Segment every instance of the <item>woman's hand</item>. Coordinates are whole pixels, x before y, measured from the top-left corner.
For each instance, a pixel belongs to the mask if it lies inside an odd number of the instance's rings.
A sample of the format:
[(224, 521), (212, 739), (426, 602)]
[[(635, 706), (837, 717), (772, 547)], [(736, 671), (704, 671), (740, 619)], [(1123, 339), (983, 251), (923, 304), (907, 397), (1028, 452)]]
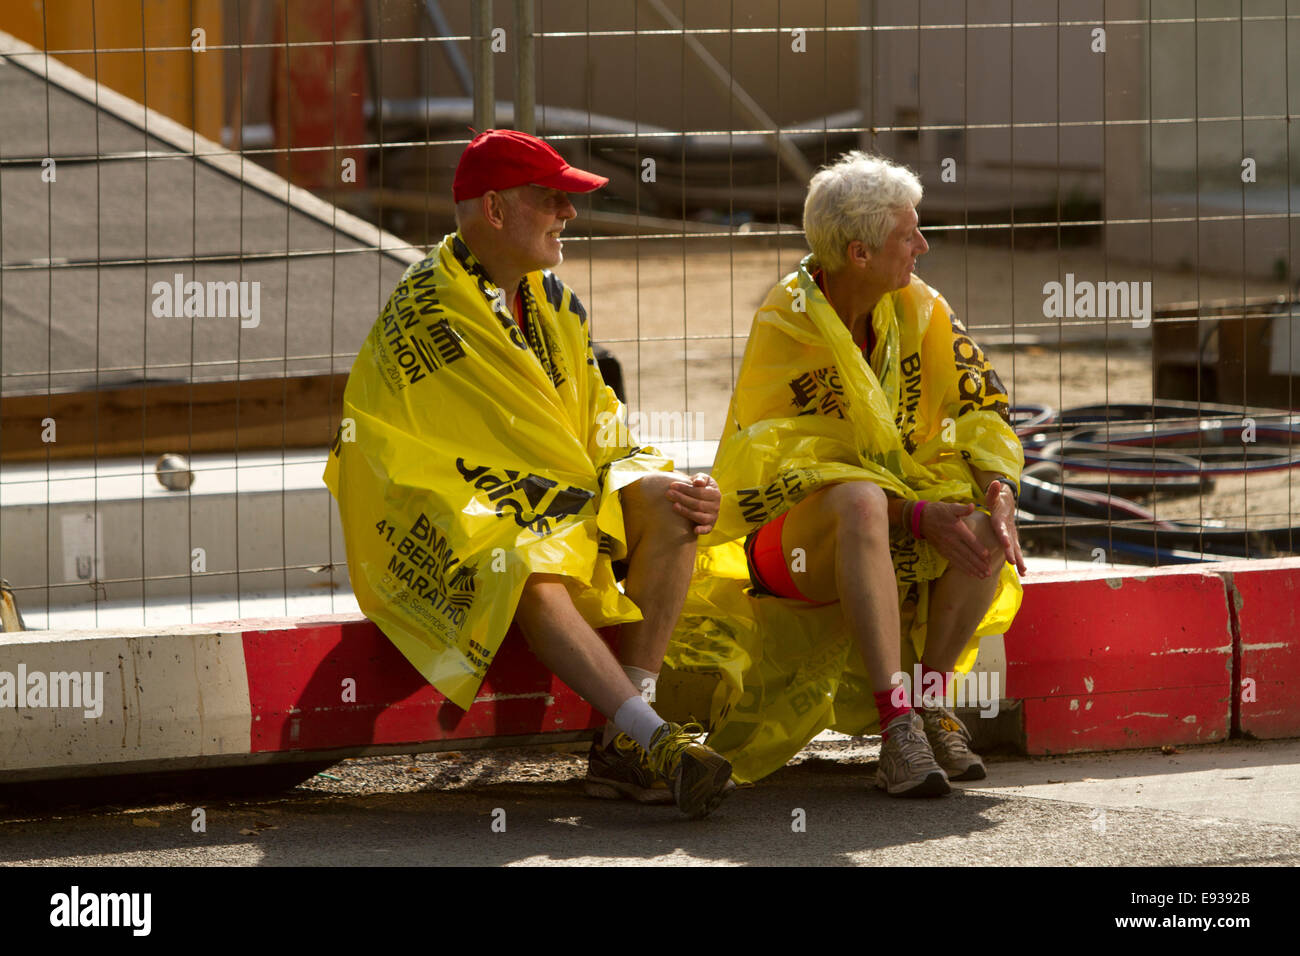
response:
[(1009, 485), (1005, 480), (999, 479), (990, 483), (986, 491), (986, 505), (990, 514), (991, 524), (1008, 562), (1014, 565), (1022, 576), (1028, 572), (1019, 544), (1016, 523), (1016, 501)]
[[(921, 530), (923, 537), (953, 565), (972, 577), (984, 579), (993, 573), (992, 553), (984, 546), (965, 519), (976, 511), (974, 503), (928, 502), (921, 515)], [(999, 479), (990, 483), (986, 493), (986, 505), (990, 518), (990, 525), (1007, 560), (1023, 575), (1028, 572), (1019, 544), (1015, 518), (1016, 506), (1014, 496), (1004, 480)]]
[(952, 565), (972, 577), (983, 579), (991, 574), (991, 554), (980, 542), (974, 532), (964, 519), (976, 511), (974, 503), (961, 504), (949, 502), (927, 502), (920, 518), (922, 536)]

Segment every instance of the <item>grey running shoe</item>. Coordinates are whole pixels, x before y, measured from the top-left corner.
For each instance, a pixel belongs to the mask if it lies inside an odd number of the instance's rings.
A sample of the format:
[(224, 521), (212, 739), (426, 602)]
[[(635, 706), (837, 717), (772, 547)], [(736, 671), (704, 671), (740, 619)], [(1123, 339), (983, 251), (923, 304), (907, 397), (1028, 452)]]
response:
[(731, 779), (731, 765), (725, 758), (699, 741), (705, 730), (699, 723), (676, 724), (668, 721), (656, 731), (651, 740), (647, 760), (651, 769), (667, 778), (676, 804), (681, 811), (691, 818), (704, 817), (737, 787)]
[(673, 802), (673, 795), (666, 780), (650, 768), (646, 752), (633, 740), (625, 734), (618, 734), (605, 748), (600, 745), (604, 730), (598, 730), (589, 753), (588, 771), (583, 785), (586, 795), (606, 799), (630, 799), (645, 804), (667, 804)]
[(925, 733), (936, 759), (951, 781), (969, 781), (985, 779), (986, 769), (981, 757), (970, 749), (971, 737), (968, 729), (952, 710), (946, 707), (923, 707), (920, 711)]
[(887, 737), (881, 750), (876, 785), (892, 796), (916, 797), (945, 795), (951, 791), (946, 775), (936, 760), (926, 737), (921, 717), (913, 710), (895, 717), (886, 729)]

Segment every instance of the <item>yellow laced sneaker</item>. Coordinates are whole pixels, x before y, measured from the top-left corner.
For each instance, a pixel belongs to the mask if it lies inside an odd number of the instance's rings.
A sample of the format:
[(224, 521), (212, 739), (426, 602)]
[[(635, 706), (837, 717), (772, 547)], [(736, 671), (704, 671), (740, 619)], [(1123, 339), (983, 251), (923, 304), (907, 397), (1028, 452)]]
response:
[(647, 756), (650, 768), (667, 779), (677, 807), (690, 818), (703, 818), (737, 787), (731, 779), (731, 763), (700, 741), (705, 729), (698, 723), (676, 724), (668, 721), (654, 733)]

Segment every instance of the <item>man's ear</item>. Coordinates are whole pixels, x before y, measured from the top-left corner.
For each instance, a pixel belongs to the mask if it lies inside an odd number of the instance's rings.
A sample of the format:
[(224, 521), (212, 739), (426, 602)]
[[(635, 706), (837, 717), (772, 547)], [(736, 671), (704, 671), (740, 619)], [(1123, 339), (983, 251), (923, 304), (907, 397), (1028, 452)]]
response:
[(481, 199), (481, 212), (485, 220), (493, 227), (499, 229), (503, 227), (506, 213), (506, 200), (502, 193), (490, 189)]

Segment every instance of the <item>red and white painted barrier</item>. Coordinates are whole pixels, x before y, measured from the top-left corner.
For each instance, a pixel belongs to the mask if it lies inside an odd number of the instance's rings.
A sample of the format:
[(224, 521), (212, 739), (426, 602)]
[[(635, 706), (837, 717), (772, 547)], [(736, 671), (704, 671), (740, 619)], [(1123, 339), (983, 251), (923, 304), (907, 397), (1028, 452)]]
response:
[(1238, 717), (1233, 730), (1258, 738), (1300, 737), (1300, 610), (1300, 562), (1290, 558), (1220, 566), (1240, 639), (1237, 645), (1238, 663), (1235, 683)]
[[(518, 633), (509, 634), (471, 708), (463, 711), (430, 686), (373, 624), (357, 614), (323, 618), (250, 620), (219, 625), (94, 632), (28, 632), (0, 636), (0, 784), (90, 776), (346, 757), (357, 755), (579, 740), (605, 720), (562, 682), (544, 670)], [(23, 678), (22, 707), (5, 703), (5, 674)]]
[(1006, 635), (1006, 698), (1022, 700), (1025, 751), (1040, 754), (1217, 742), (1227, 738), (1231, 729), (1231, 678), (1234, 641), (1223, 580), (1199, 567), (1177, 567), (1132, 575), (1100, 570), (1090, 573), (1060, 572), (1033, 576), (1027, 581), (1022, 609)]
[(277, 620), (242, 633), (251, 716), (250, 752), (261, 753), (417, 744), (412, 750), (439, 749), (426, 745), (452, 742), (457, 747), (472, 746), (475, 742), (525, 740), (532, 738), (567, 739), (603, 725), (606, 720), (572, 690), (542, 667), (515, 628), (507, 635), (472, 706), (467, 712), (449, 701), (424, 680), (374, 624), (355, 616), (300, 622), (292, 628)]
[[(372, 623), (354, 614), (319, 618), (254, 620), (178, 628), (79, 632), (30, 632), (0, 635), (0, 784), (150, 771), (340, 758), (354, 755), (580, 740), (604, 719), (537, 661), (517, 633), (507, 637), (472, 708), (463, 712), (428, 685)], [(1237, 732), (1262, 737), (1300, 736), (1300, 639), (1296, 625), (1300, 559), (1161, 568), (1135, 573), (1097, 571), (1036, 574), (1026, 580), (1023, 610), (1006, 636), (1006, 698), (1021, 700), (1025, 749), (1038, 754), (1215, 742)], [(40, 674), (45, 688), (40, 702), (31, 699), (33, 675)], [(22, 707), (11, 698), (25, 688)]]
[(1297, 619), (1300, 594), (1300, 558), (1177, 566), (1123, 574), (1104, 570), (1036, 575), (1027, 580), (1022, 610), (1005, 637), (1007, 656), (1007, 697), (1022, 700), (1025, 752), (1040, 754), (1207, 743), (1235, 734), (1264, 738), (1300, 736), (1300, 637)]

